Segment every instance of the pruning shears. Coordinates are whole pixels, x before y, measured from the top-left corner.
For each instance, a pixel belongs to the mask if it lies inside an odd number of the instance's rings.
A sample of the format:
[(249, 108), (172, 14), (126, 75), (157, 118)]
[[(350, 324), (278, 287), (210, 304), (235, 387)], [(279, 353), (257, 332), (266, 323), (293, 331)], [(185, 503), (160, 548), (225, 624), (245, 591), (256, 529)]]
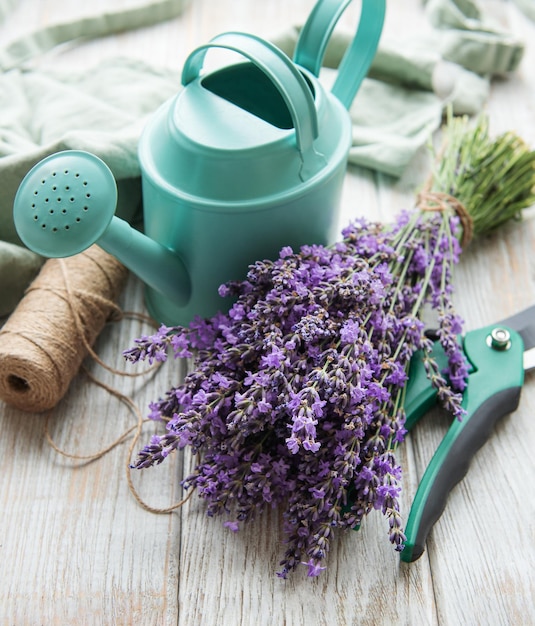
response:
[[(432, 527), (444, 511), (450, 491), (466, 475), (472, 458), (490, 436), (494, 426), (501, 417), (516, 410), (524, 381), (524, 372), (535, 367), (535, 305), (498, 323), (468, 332), (459, 339), (469, 364), (469, 376), (463, 398), (462, 405), (466, 413), (461, 420), (455, 419), (434, 454), (425, 471), (414, 498), (405, 528), (406, 540), (401, 556), (402, 561), (413, 562), (423, 554), (427, 537)], [(427, 378), (422, 359), (416, 353), (411, 362), (405, 400), (406, 420), (405, 429), (410, 430), (429, 409), (436, 404), (437, 394)], [(446, 366), (446, 358), (439, 343), (435, 341), (433, 355), (440, 367)]]

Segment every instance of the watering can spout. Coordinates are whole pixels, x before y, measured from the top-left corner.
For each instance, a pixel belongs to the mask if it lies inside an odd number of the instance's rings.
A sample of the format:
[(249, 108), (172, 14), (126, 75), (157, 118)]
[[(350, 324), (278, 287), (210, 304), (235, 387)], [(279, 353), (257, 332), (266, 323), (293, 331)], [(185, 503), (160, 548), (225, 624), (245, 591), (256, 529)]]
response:
[(186, 305), (191, 295), (191, 283), (189, 274), (182, 260), (177, 254), (133, 228), (124, 220), (115, 216), (97, 242), (105, 251), (113, 255), (147, 285), (164, 296), (171, 302), (178, 306)]
[(65, 151), (50, 156), (37, 163), (24, 178), (15, 197), (13, 213), (15, 226), (21, 239), (28, 248), (45, 257), (56, 258), (71, 256), (81, 252), (96, 243), (119, 260), (150, 287), (178, 306), (183, 306), (191, 296), (190, 276), (180, 257), (173, 251), (131, 227), (128, 223), (114, 215), (117, 201), (117, 187), (112, 173), (104, 162), (93, 154), (81, 151)]

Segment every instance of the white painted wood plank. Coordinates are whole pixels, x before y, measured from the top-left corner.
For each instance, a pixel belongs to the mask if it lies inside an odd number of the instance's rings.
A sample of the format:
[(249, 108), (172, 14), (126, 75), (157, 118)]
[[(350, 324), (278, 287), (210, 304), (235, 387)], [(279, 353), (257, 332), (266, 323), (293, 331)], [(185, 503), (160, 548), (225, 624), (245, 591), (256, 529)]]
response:
[[(67, 460), (55, 453), (43, 439), (44, 416), (27, 414), (2, 405), (0, 413), (1, 433), (0, 448), (1, 554), (7, 566), (0, 580), (0, 623), (13, 624), (171, 624), (176, 622), (176, 590), (178, 583), (179, 531), (178, 515), (156, 516), (141, 509), (129, 492), (125, 474), (127, 445), (123, 444), (93, 464)], [(136, 421), (118, 400), (80, 375), (52, 416), (49, 429), (59, 447), (75, 454), (90, 454), (107, 445)], [(143, 475), (139, 489), (153, 506), (165, 506), (180, 496), (177, 489), (180, 472), (176, 462), (162, 472)], [(140, 332), (138, 324), (119, 323), (104, 331), (97, 345), (106, 363), (120, 365), (120, 351), (130, 344), (134, 327)], [(119, 380), (124, 393), (135, 395), (144, 408), (154, 392), (147, 380)], [(118, 381), (94, 366), (95, 375), (113, 385)], [(131, 285), (128, 303), (139, 302), (140, 292)], [(167, 385), (169, 378), (163, 370), (158, 373), (160, 381)]]
[[(363, 624), (502, 624), (535, 622), (531, 599), (534, 593), (533, 459), (535, 391), (529, 377), (519, 410), (499, 424), (493, 436), (474, 461), (467, 478), (455, 489), (445, 512), (431, 534), (427, 553), (413, 565), (400, 564), (387, 541), (385, 524), (379, 515), (370, 515), (360, 531), (339, 536), (329, 557), (329, 568), (318, 580), (310, 581), (301, 572), (285, 583), (274, 576), (282, 551), (279, 514), (273, 511), (237, 535), (223, 529), (219, 521), (207, 518), (195, 495), (179, 512), (156, 517), (140, 508), (129, 493), (124, 474), (125, 444), (95, 463), (77, 464), (60, 458), (42, 439), (42, 417), (0, 407), (0, 553), (10, 572), (0, 577), (0, 621), (11, 624), (228, 624)], [(165, 25), (53, 53), (47, 60), (75, 67), (115, 53), (132, 54), (177, 69), (192, 48), (225, 29), (241, 29), (267, 36), (303, 19), (314, 1), (195, 0), (185, 16)], [(470, 328), (501, 318), (535, 302), (532, 253), (535, 233), (532, 219), (483, 241), (465, 254), (457, 275), (458, 307)], [(111, 441), (132, 420), (121, 404), (80, 377), (54, 414), (52, 428), (58, 443), (73, 451), (92, 451)], [(421, 155), (399, 181), (351, 167), (343, 193), (344, 217), (364, 213), (386, 220), (411, 202), (413, 185), (423, 179)], [(488, 109), (497, 132), (512, 127), (535, 145), (534, 49), (532, 44), (518, 76), (495, 84)], [(421, 472), (447, 428), (447, 420), (439, 414), (430, 414), (417, 428), (400, 454), (405, 473), (404, 511), (408, 509)], [(143, 495), (153, 505), (164, 506), (180, 497), (179, 482), (184, 461), (179, 455), (165, 465), (133, 476)], [(173, 364), (145, 383), (102, 375), (105, 380), (134, 395), (142, 408), (176, 381), (180, 374)], [(98, 345), (105, 360), (120, 362), (119, 354), (142, 330), (136, 322), (124, 322), (105, 332)], [(395, 34), (425, 23), (418, 0), (390, 4), (385, 33)], [(62, 13), (60, 0), (47, 0), (18, 27), (26, 27)], [(533, 28), (513, 9), (507, 15), (522, 36), (533, 42)], [(131, 279), (125, 301), (128, 308), (142, 308), (140, 283)], [(342, 26), (349, 28), (358, 12), (358, 3), (352, 4)], [(94, 0), (92, 7), (111, 7), (110, 1)]]

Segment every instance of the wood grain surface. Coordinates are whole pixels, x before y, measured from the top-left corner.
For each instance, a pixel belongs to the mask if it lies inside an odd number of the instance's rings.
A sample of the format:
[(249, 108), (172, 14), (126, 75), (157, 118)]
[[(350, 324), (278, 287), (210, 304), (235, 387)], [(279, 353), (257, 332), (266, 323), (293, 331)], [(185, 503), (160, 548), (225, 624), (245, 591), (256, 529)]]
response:
[[(368, 516), (361, 530), (340, 535), (329, 558), (329, 568), (317, 579), (308, 579), (303, 571), (283, 582), (274, 575), (283, 551), (279, 514), (274, 510), (240, 533), (230, 533), (218, 520), (207, 518), (202, 503), (195, 496), (173, 514), (159, 515), (147, 511), (132, 497), (126, 478), (128, 440), (98, 460), (89, 463), (65, 458), (52, 449), (44, 435), (44, 415), (24, 413), (0, 403), (0, 625), (179, 625), (183, 626), (242, 625), (390, 625), (433, 626), (535, 624), (535, 460), (535, 380), (528, 374), (519, 409), (499, 423), (489, 441), (477, 455), (466, 478), (453, 491), (445, 511), (431, 533), (424, 557), (410, 565), (401, 563), (387, 540), (387, 527), (380, 514)], [(194, 0), (185, 14), (168, 23), (54, 51), (41, 62), (79, 68), (114, 55), (132, 55), (162, 66), (179, 69), (189, 51), (224, 30), (245, 30), (267, 37), (303, 21), (313, 5), (313, 0)], [(512, 225), (472, 246), (464, 255), (456, 275), (456, 304), (469, 329), (493, 322), (535, 303), (535, 223), (529, 211), (522, 223)], [(89, 454), (104, 447), (137, 421), (127, 405), (80, 373), (49, 419), (50, 432), (58, 447), (77, 454)], [(535, 147), (535, 28), (510, 2), (488, 2), (527, 44), (525, 59), (516, 75), (493, 82), (488, 110), (494, 132), (513, 129)], [(344, 221), (360, 214), (384, 220), (410, 205), (415, 187), (426, 177), (427, 158), (419, 154), (399, 180), (354, 167), (349, 168), (343, 193)], [(403, 444), (400, 456), (405, 475), (402, 509), (407, 512), (422, 472), (448, 427), (448, 417), (437, 411), (429, 414)], [(133, 379), (110, 374), (88, 359), (85, 367), (99, 379), (132, 397), (145, 415), (148, 404), (181, 378), (186, 364), (169, 363), (144, 377)], [(0, 31), (1, 41), (32, 28), (85, 10), (127, 5), (126, 1), (93, 0), (90, 4), (57, 0), (22, 0), (9, 28)], [(180, 478), (191, 467), (188, 455), (179, 454), (160, 467), (132, 475), (141, 496), (154, 507), (164, 507), (181, 498)], [(123, 369), (121, 351), (149, 327), (137, 320), (128, 318), (107, 326), (95, 346), (102, 360)], [(426, 23), (419, 1), (389, 2), (385, 33), (414, 32)], [(120, 304), (126, 310), (144, 311), (142, 285), (132, 276)], [(358, 15), (358, 1), (349, 8), (341, 26), (351, 28)], [(142, 437), (149, 438), (152, 426), (147, 425)]]

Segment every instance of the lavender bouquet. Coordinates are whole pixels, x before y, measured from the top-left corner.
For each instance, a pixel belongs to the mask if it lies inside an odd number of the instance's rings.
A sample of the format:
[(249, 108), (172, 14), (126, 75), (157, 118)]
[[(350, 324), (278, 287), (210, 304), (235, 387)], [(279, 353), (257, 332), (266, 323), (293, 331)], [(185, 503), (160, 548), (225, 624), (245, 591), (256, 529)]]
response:
[[(165, 422), (166, 432), (153, 438), (139, 453), (133, 467), (144, 468), (161, 463), (172, 451), (189, 446), (198, 459), (194, 472), (183, 481), (185, 489), (194, 488), (206, 502), (208, 516), (222, 515), (231, 531), (254, 518), (267, 507), (283, 507), (286, 548), (278, 575), (284, 578), (300, 564), (305, 564), (311, 577), (323, 571), (335, 530), (355, 528), (371, 510), (380, 510), (388, 520), (390, 542), (400, 551), (404, 538), (399, 502), (401, 471), (394, 452), (405, 436), (404, 396), (410, 359), (419, 350), (442, 405), (462, 420), (461, 400), (468, 369), (457, 339), (463, 325), (452, 304), (452, 269), (469, 240), (520, 216), (522, 210), (535, 202), (535, 154), (512, 132), (491, 140), (484, 116), (473, 127), (463, 118), (451, 119), (444, 132), (445, 140), (429, 181), (411, 211), (402, 212), (392, 224), (371, 223), (360, 218), (344, 230), (342, 240), (330, 247), (308, 245), (297, 251), (285, 247), (276, 261), (259, 261), (250, 267), (245, 280), (221, 286), (220, 294), (236, 298), (229, 312), (205, 320), (197, 319), (188, 327), (161, 327), (155, 335), (139, 337), (125, 355), (128, 360), (164, 361), (170, 351), (175, 358), (194, 357), (193, 369), (180, 384), (151, 405), (151, 418)], [(448, 371), (440, 371), (431, 354), (432, 342), (426, 337), (421, 317), (424, 307), (436, 312), (439, 340), (448, 356)]]

